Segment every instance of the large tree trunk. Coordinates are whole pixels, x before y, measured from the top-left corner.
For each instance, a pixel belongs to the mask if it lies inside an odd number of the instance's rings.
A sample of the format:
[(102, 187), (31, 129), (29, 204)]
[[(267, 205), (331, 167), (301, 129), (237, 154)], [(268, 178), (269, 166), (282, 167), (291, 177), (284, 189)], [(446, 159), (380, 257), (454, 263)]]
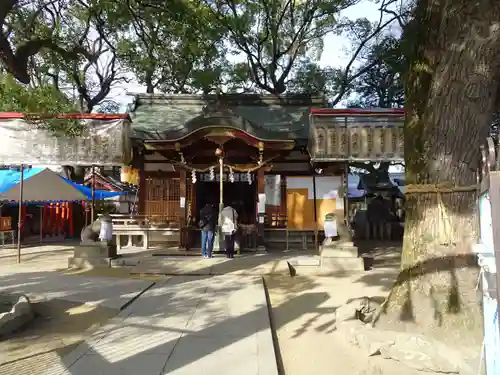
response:
[[(479, 160), (479, 146), (486, 136), (495, 109), (500, 69), (500, 2), (493, 0), (480, 0), (473, 2), (466, 0), (419, 0), (415, 12), (415, 19), (405, 31), (405, 40), (411, 48), (407, 53), (409, 65), (406, 86), (405, 160), (407, 193), (406, 221), (402, 259), (402, 270), (383, 308), (383, 312), (376, 324), (382, 327), (402, 328), (428, 334), (451, 343), (476, 345), (482, 341), (482, 321), (479, 294), (475, 290), (478, 273), (470, 245), (476, 238), (476, 193), (470, 188), (476, 184), (476, 172)], [(436, 183), (463, 188), (470, 191), (432, 193), (424, 191)]]

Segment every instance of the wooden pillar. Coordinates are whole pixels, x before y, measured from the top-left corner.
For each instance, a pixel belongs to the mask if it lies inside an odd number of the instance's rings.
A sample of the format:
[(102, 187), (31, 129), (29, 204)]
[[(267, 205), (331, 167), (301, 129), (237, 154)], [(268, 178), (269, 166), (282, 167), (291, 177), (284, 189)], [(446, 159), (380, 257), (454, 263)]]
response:
[[(264, 226), (265, 212), (257, 212), (257, 233), (258, 237), (257, 239), (257, 243), (259, 250), (265, 249), (264, 230)], [(265, 194), (264, 170), (263, 168), (259, 168), (257, 172), (257, 198)]]
[(319, 250), (318, 243), (318, 228), (317, 207), (317, 199), (316, 192), (317, 194), (316, 183), (316, 174), (314, 169), (312, 169), (313, 185), (313, 193), (314, 213), (313, 211), (314, 217), (314, 242), (315, 250)]
[(74, 232), (73, 212), (73, 203), (71, 202), (69, 203), (68, 204), (68, 236), (69, 238), (73, 238)]
[(43, 213), (43, 226), (42, 230), (44, 237), (47, 232), (50, 232), (49, 221), (49, 215), (50, 205), (48, 204), (44, 204)]
[(180, 247), (184, 249), (188, 247), (187, 240), (188, 242), (188, 237), (186, 221), (186, 211), (187, 199), (186, 178), (187, 176), (186, 171), (183, 167), (179, 172), (180, 188), (180, 209), (179, 213), (180, 235)]
[(56, 210), (55, 203), (51, 203), (50, 206), (49, 219), (50, 235), (53, 236), (55, 235), (55, 225), (56, 219), (55, 214), (56, 216)]
[(139, 178), (138, 195), (137, 212), (140, 216), (146, 214), (145, 206), (145, 202), (147, 197), (146, 192), (147, 194), (146, 187), (146, 181), (145, 162), (144, 157), (142, 154), (138, 162)]

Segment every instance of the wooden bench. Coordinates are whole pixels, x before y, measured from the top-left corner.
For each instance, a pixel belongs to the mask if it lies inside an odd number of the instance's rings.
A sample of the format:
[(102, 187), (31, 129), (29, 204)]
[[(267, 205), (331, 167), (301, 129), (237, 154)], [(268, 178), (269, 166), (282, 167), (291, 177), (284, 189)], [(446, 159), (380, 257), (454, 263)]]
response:
[(121, 249), (121, 236), (128, 236), (128, 241), (127, 246), (129, 247), (133, 246), (133, 236), (138, 236), (142, 237), (143, 248), (148, 250), (150, 239), (150, 232), (164, 232), (173, 234), (177, 234), (179, 231), (179, 227), (168, 223), (177, 223), (178, 219), (174, 218), (170, 220), (164, 217), (162, 221), (157, 218), (141, 216), (140, 215), (129, 217), (131, 216), (117, 215), (111, 215), (113, 224), (113, 234), (116, 238), (117, 250)]

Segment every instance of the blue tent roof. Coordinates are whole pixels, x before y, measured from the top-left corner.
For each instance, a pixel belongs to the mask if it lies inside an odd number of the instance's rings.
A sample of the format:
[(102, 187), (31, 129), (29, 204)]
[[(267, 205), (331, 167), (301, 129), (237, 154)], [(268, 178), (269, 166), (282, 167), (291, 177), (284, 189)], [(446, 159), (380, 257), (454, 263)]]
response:
[[(6, 169), (4, 170), (0, 170), (0, 193), (4, 193), (10, 190), (20, 183), (20, 171), (18, 170)], [(68, 180), (62, 177), (59, 177), (86, 196), (90, 201), (92, 197), (92, 189)], [(95, 200), (101, 200), (111, 198), (125, 194), (124, 192), (112, 192), (99, 190), (95, 190)], [(23, 172), (23, 181), (31, 178), (44, 170), (46, 168), (26, 168)], [(43, 203), (42, 201), (37, 203)]]
[[(15, 170), (7, 169), (5, 170), (0, 170), (0, 193), (3, 193), (9, 190), (15, 186), (20, 183), (20, 170)], [(23, 174), (23, 181), (30, 178), (44, 170), (44, 168), (31, 168), (29, 169), (24, 169)]]
[[(124, 192), (112, 192), (101, 190), (95, 190), (95, 200), (101, 200), (111, 198), (122, 195), (127, 194)], [(68, 180), (62, 177), (61, 177), (62, 178), (68, 183), (72, 185), (78, 190), (87, 196), (90, 201), (92, 198), (92, 189), (88, 187), (82, 185)]]

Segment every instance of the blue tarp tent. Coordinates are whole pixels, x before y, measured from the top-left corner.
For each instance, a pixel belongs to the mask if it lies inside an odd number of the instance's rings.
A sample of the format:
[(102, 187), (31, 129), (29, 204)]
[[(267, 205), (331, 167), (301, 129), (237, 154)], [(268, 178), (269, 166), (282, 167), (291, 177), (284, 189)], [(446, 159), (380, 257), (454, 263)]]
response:
[[(20, 170), (14, 170), (8, 169), (6, 170), (0, 170), (0, 193), (4, 193), (8, 191), (18, 185), (20, 181)], [(24, 169), (23, 177), (23, 181), (28, 179), (41, 172), (44, 168), (30, 168), (28, 169)]]
[[(80, 201), (85, 200), (91, 200), (92, 194), (92, 189), (72, 182), (58, 175), (49, 169), (41, 168), (26, 168), (23, 172), (23, 201), (32, 203)], [(18, 201), (20, 182), (20, 170), (0, 170), (0, 200), (9, 201), (9, 202)], [(97, 200), (115, 197), (124, 194), (121, 192), (111, 192), (95, 190), (95, 199)]]
[[(101, 190), (95, 190), (95, 200), (102, 200), (116, 197), (121, 195), (125, 195), (127, 193), (123, 192), (113, 192)], [(79, 191), (86, 195), (90, 201), (92, 198), (92, 189), (88, 187), (75, 183), (64, 178), (62, 179), (73, 186)]]

